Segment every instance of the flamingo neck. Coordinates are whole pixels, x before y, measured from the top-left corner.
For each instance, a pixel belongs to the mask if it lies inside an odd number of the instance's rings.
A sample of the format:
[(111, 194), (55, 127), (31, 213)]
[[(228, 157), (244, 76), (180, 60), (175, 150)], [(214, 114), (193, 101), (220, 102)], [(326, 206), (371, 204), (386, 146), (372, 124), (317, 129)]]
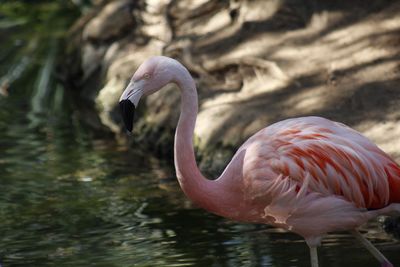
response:
[(209, 180), (203, 176), (197, 166), (193, 145), (193, 137), (198, 109), (198, 98), (195, 84), (188, 71), (183, 67), (179, 71), (179, 76), (176, 77), (175, 81), (181, 91), (181, 112), (175, 135), (174, 158), (177, 177), (180, 185), (186, 196), (199, 206), (211, 212), (222, 215), (222, 209), (218, 203), (224, 188), (220, 188), (220, 182)]

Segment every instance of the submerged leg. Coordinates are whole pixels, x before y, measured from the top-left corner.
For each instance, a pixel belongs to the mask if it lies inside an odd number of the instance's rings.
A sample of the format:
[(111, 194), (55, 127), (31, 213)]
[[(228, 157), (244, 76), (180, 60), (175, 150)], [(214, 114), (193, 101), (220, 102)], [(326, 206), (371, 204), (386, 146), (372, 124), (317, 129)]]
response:
[(382, 267), (393, 267), (393, 266), (383, 254), (369, 241), (362, 235), (356, 230), (351, 231), (351, 232), (355, 237), (356, 239), (360, 241), (373, 256), (380, 262)]
[(309, 246), (310, 250), (311, 262), (311, 267), (318, 267), (318, 258), (317, 247), (315, 246)]

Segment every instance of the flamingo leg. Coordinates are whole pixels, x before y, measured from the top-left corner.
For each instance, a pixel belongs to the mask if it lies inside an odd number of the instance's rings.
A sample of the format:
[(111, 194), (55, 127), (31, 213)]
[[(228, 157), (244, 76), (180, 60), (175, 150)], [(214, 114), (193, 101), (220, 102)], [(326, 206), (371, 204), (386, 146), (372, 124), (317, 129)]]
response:
[(318, 267), (318, 258), (317, 247), (315, 246), (309, 246), (310, 250), (311, 262), (311, 267)]
[(356, 239), (360, 241), (371, 254), (380, 262), (382, 267), (393, 267), (393, 266), (390, 262), (376, 247), (361, 234), (356, 230), (351, 231), (351, 232), (355, 237)]

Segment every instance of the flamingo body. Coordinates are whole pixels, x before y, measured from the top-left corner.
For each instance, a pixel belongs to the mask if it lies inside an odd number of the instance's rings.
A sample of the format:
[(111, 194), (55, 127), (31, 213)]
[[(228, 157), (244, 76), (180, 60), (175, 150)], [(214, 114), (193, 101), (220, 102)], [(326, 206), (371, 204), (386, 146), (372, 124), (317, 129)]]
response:
[(308, 186), (310, 191), (326, 196), (335, 195), (355, 204), (358, 208), (377, 209), (382, 208), (393, 202), (400, 202), (400, 167), (384, 152), (368, 139), (356, 131), (343, 124), (319, 117), (300, 117), (302, 118), (289, 119), (276, 123), (263, 129), (248, 139), (239, 150), (248, 150), (244, 163), (245, 178), (256, 179), (267, 165), (275, 175), (275, 179), (280, 176), (289, 178), (300, 187), (308, 175), (311, 179)]
[[(374, 216), (377, 212), (368, 213), (368, 210), (378, 210), (386, 207), (391, 203), (400, 202), (400, 167), (388, 156), (374, 144), (358, 132), (342, 124), (318, 117), (302, 117), (281, 121), (261, 130), (246, 141), (239, 149), (236, 155), (243, 155), (243, 171), (242, 180), (240, 185), (243, 189), (245, 209), (257, 215), (241, 214), (236, 219), (244, 218), (251, 221), (273, 224), (298, 233), (311, 240), (328, 232), (355, 228)], [(260, 208), (256, 213), (254, 207)]]
[(386, 154), (364, 136), (343, 124), (318, 117), (305, 117), (289, 119), (273, 124), (261, 130), (248, 139), (238, 150), (220, 177), (215, 180), (208, 180), (200, 172), (196, 163), (193, 146), (193, 135), (198, 107), (198, 98), (195, 84), (186, 68), (177, 61), (166, 57), (152, 57), (143, 63), (135, 73), (120, 99), (120, 107), (128, 130), (132, 129), (133, 113), (141, 97), (155, 92), (170, 82), (177, 84), (181, 92), (181, 113), (175, 135), (175, 167), (178, 180), (183, 191), (190, 199), (201, 207), (218, 215), (240, 221), (269, 224), (295, 232), (303, 236), (310, 247), (312, 267), (318, 266), (316, 247), (325, 233), (338, 230), (350, 230), (384, 266), (391, 266), (388, 260), (367, 240), (354, 229), (370, 219), (383, 214), (400, 213), (400, 167)]

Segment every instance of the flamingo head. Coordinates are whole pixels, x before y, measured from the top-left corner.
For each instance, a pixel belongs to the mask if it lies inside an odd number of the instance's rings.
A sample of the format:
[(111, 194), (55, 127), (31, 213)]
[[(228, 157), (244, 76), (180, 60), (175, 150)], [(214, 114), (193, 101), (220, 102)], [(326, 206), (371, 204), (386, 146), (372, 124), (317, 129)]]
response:
[(161, 56), (156, 56), (148, 59), (142, 63), (132, 77), (128, 85), (120, 97), (119, 104), (124, 123), (127, 130), (131, 132), (133, 128), (134, 113), (141, 97), (149, 95), (159, 90), (173, 79), (173, 73), (170, 67), (176, 64), (178, 62), (173, 59)]

